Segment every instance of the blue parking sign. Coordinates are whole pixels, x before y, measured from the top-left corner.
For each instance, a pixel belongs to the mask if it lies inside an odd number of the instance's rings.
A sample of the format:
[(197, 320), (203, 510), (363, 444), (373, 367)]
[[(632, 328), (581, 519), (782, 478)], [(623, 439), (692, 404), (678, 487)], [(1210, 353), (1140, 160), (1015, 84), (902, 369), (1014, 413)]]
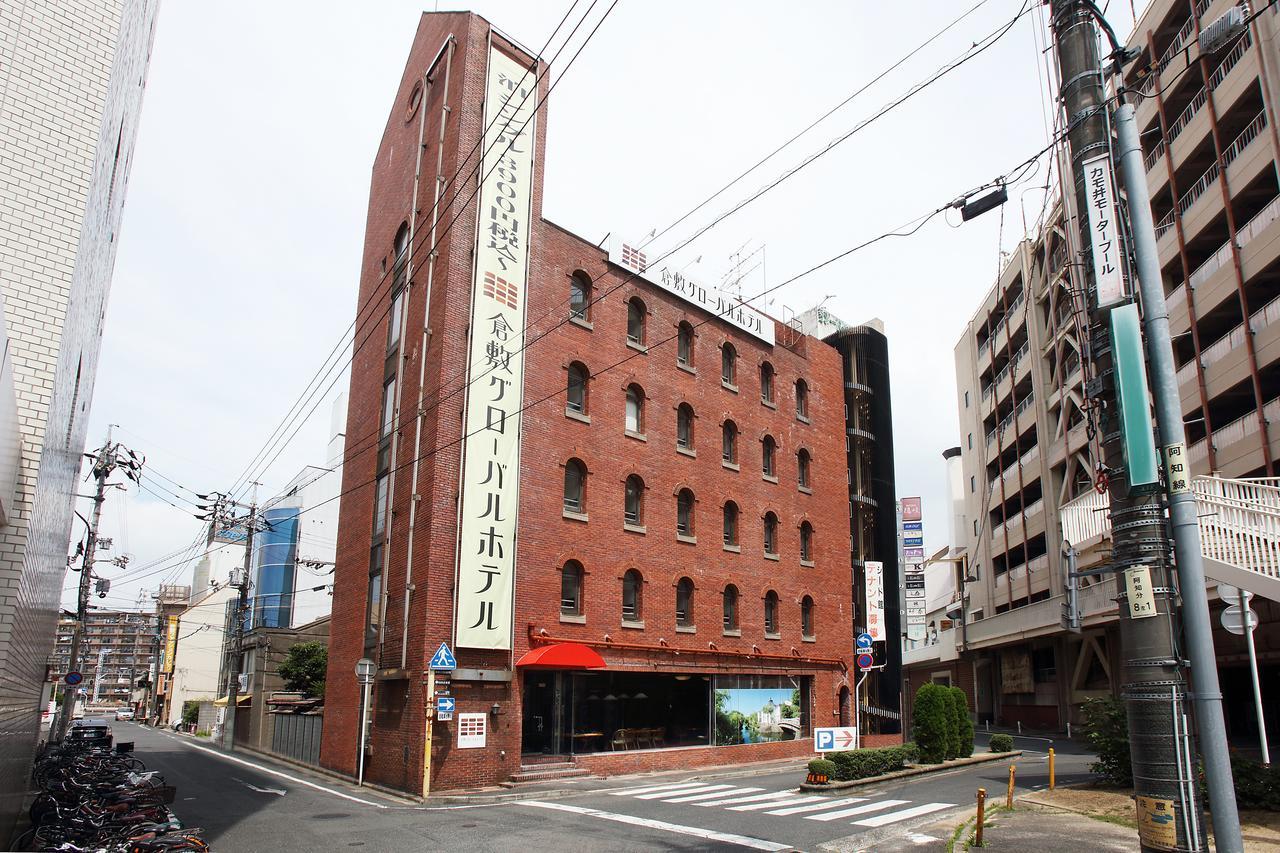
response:
[(818, 751), (834, 751), (834, 731), (829, 729), (819, 729), (816, 733), (816, 746)]

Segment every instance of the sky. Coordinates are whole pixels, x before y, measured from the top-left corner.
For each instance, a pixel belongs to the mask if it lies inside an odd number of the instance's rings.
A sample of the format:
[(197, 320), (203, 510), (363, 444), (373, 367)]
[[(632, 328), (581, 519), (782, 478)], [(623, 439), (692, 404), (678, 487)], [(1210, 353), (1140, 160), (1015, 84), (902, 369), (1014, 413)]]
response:
[[(200, 535), (193, 494), (230, 490), (337, 345), (354, 314), (370, 168), (423, 5), (401, 1), (231, 3), (210, 14), (207, 4), (170, 0), (162, 4), (133, 164), (90, 422), (90, 451), (115, 423), (114, 437), (147, 458), (149, 491), (110, 492), (102, 530), (132, 562), (124, 572), (101, 563), (99, 573), (117, 578), (103, 606), (145, 604), (160, 582), (189, 583), (193, 563), (164, 559)], [(579, 0), (569, 21), (591, 8), (587, 22), (558, 55), (567, 26), (543, 53), (552, 65), (544, 185), (544, 217), (590, 239), (616, 234), (637, 240), (665, 228), (842, 101), (847, 104), (648, 247), (694, 278), (718, 282), (739, 254), (764, 260), (740, 282), (748, 298), (886, 231), (894, 230), (1005, 174), (1047, 145), (1043, 21), (1037, 3), (992, 47), (798, 169), (800, 165), (1006, 24), (1023, 8), (1023, 0), (913, 0), (909, 3), (628, 0)], [(911, 237), (884, 240), (770, 293), (767, 311), (781, 318), (821, 303), (848, 323), (882, 319), (889, 342), (898, 496), (921, 495), (929, 553), (947, 542), (943, 449), (959, 444), (953, 351), (965, 324), (996, 279), (1001, 257), (1032, 228), (1043, 207), (1044, 165), (1012, 189), (1006, 207), (961, 225), (956, 211), (937, 217)], [(339, 369), (328, 375), (304, 411), (312, 411), (268, 468), (254, 471), (262, 496), (275, 495), (304, 465), (324, 463), (331, 399), (348, 384)], [(479, 0), (469, 5), (427, 2), (427, 8), (471, 9), (534, 50), (545, 43), (573, 1)], [(1132, 28), (1131, 3), (1121, 0), (1108, 13), (1121, 36)], [(903, 63), (905, 55), (973, 6), (971, 14)], [(777, 187), (726, 217), (739, 203), (793, 170)], [(602, 16), (599, 29), (570, 66), (570, 59)], [(715, 219), (715, 227), (679, 246)]]

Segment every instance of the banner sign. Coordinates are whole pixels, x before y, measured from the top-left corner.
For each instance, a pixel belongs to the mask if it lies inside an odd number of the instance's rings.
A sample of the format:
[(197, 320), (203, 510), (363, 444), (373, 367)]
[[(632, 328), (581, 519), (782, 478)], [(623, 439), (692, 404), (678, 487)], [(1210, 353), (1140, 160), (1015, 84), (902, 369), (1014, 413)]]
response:
[(176, 646), (179, 628), (179, 617), (175, 615), (170, 615), (167, 620), (164, 659), (162, 671), (169, 674), (174, 672), (174, 660), (176, 656)]
[(1119, 227), (1109, 156), (1104, 154), (1084, 161), (1083, 166), (1088, 197), (1087, 211), (1095, 278), (1095, 291), (1099, 307), (1105, 307), (1122, 301), (1125, 297), (1122, 269)]
[(665, 267), (655, 270), (649, 269), (646, 255), (640, 250), (628, 244), (616, 242), (617, 251), (611, 243), (608, 260), (666, 291), (713, 314), (770, 345), (775, 344), (774, 321), (732, 295), (712, 286), (696, 282), (681, 273)]
[(483, 123), (484, 135), (476, 251), (472, 293), (470, 344), (464, 426), (464, 460), (461, 476), (461, 510), (455, 608), (455, 640), (458, 647), (503, 650), (511, 649), (523, 375), (523, 343), (534, 166), (536, 83), (523, 65), (491, 46)]
[(901, 509), (901, 520), (904, 522), (920, 522), (922, 518), (921, 497), (906, 497), (901, 499), (900, 503)]
[(874, 642), (885, 640), (884, 617), (883, 563), (879, 561), (865, 561), (866, 627)]

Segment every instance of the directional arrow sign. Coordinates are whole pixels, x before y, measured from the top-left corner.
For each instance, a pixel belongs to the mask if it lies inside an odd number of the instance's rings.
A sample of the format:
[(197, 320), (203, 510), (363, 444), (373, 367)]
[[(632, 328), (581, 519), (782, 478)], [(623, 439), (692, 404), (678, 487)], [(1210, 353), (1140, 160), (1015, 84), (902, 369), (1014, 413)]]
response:
[(815, 751), (820, 753), (841, 750), (850, 749), (854, 747), (857, 741), (857, 727), (823, 727), (814, 729), (814, 739)]
[(856, 639), (856, 644), (858, 648), (871, 648), (873, 640), (870, 634), (865, 632), (858, 635)]

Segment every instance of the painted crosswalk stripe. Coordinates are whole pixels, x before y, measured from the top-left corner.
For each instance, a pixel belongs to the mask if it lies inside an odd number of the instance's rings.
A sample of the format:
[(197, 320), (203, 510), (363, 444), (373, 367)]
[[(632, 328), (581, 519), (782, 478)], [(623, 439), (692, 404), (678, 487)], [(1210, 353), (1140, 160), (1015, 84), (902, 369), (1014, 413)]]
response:
[(674, 791), (678, 789), (700, 787), (703, 783), (697, 782), (681, 782), (622, 789), (608, 792), (612, 795), (617, 796), (627, 796), (661, 790), (665, 790)]
[(794, 849), (792, 845), (779, 843), (753, 837), (721, 832), (638, 817), (630, 815), (613, 813), (563, 803), (526, 800), (511, 804), (518, 807), (548, 809), (662, 831), (674, 833), (758, 850), (780, 852)]
[[(710, 785), (702, 784), (691, 788), (686, 789), (681, 793), (691, 794), (696, 793), (709, 792), (715, 790), (723, 790), (734, 786), (728, 785)], [(657, 792), (641, 794), (634, 797), (637, 799), (658, 799), (677, 795), (673, 791), (659, 791)]]
[(829, 798), (818, 796), (794, 796), (787, 799), (774, 800), (730, 807), (728, 810), (733, 811), (752, 811), (768, 809), (784, 805), (798, 805), (802, 803), (809, 803), (818, 800), (826, 800)]
[(752, 795), (744, 797), (733, 797), (726, 799), (718, 799), (707, 802), (702, 802), (696, 804), (705, 807), (712, 806), (729, 805), (766, 800), (775, 800), (793, 796), (795, 792), (791, 790)]
[[(863, 802), (866, 798), (843, 797), (839, 799), (833, 799), (829, 797), (820, 797), (825, 802), (816, 802), (810, 805), (794, 806), (787, 808), (780, 808), (775, 811), (770, 811), (766, 814), (784, 816), (816, 811), (832, 808), (842, 807), (853, 802)], [(772, 806), (778, 803), (771, 803)]]
[(662, 800), (663, 802), (672, 803), (680, 803), (695, 802), (709, 799), (722, 798), (728, 795), (737, 795), (764, 790), (757, 787), (745, 787), (724, 791), (722, 790), (717, 792), (696, 794), (689, 796), (684, 796)]
[(900, 800), (884, 800), (886, 801), (872, 802), (864, 805), (838, 811), (806, 816), (807, 820), (826, 821), (831, 821), (860, 814), (883, 810), (908, 803), (910, 801)]
[(856, 826), (877, 827), (952, 807), (954, 804), (940, 803), (929, 803), (853, 822)]

